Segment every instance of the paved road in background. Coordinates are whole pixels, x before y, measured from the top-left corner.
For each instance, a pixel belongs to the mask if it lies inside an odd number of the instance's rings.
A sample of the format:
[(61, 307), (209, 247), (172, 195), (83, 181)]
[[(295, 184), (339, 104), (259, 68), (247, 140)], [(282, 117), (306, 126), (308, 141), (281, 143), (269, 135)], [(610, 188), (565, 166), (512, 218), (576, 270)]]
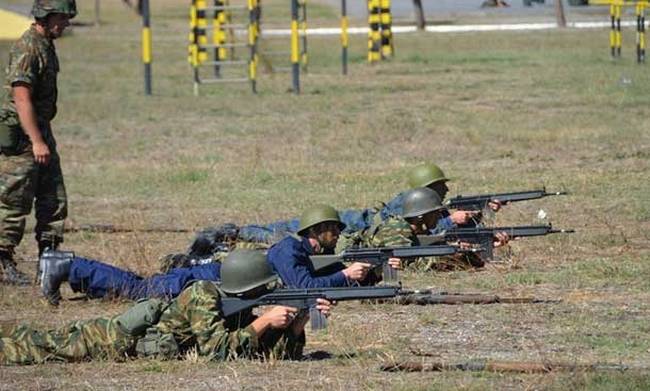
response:
[[(506, 0), (511, 7), (487, 8), (481, 8), (482, 0), (422, 0), (425, 13), (427, 18), (433, 20), (453, 20), (460, 16), (494, 17), (498, 19), (499, 16), (519, 16), (554, 15), (554, 0), (546, 0), (545, 4), (533, 3), (533, 7), (525, 7), (522, 0)], [(391, 10), (394, 18), (403, 19), (414, 19), (414, 10), (412, 0), (393, 0)], [(347, 0), (348, 14), (355, 18), (365, 18), (367, 14), (366, 0)], [(564, 3), (567, 14), (580, 10), (586, 10), (587, 7), (569, 7), (566, 0)], [(341, 0), (324, 0), (335, 8), (340, 9)]]

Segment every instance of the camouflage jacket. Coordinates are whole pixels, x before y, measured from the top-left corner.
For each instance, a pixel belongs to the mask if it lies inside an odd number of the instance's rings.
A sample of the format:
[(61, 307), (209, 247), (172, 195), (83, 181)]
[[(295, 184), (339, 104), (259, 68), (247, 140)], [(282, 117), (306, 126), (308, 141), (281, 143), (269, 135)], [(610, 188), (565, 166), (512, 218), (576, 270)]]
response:
[[(304, 333), (296, 337), (291, 330), (267, 330), (260, 338), (249, 325), (256, 319), (249, 310), (224, 319), (220, 312), (220, 299), (222, 295), (215, 284), (207, 281), (199, 281), (187, 288), (165, 308), (151, 330), (157, 330), (160, 335), (175, 341), (174, 355), (196, 348), (198, 354), (214, 360), (224, 360), (238, 358), (274, 357), (279, 358), (301, 358), (305, 341)], [(42, 363), (48, 361), (59, 361), (76, 362), (91, 359), (107, 359), (122, 360), (135, 354), (136, 345), (146, 337), (138, 332), (134, 334), (123, 327), (121, 316), (71, 322), (56, 329), (40, 329), (26, 325), (0, 324), (0, 365)], [(173, 358), (164, 354), (161, 358)]]
[(55, 116), (57, 111), (56, 103), (57, 99), (57, 74), (59, 70), (59, 64), (53, 41), (43, 36), (37, 32), (35, 25), (32, 25), (11, 48), (2, 91), (0, 91), (0, 123), (12, 126), (19, 125), (15, 104), (11, 91), (13, 83), (22, 82), (31, 85), (32, 101), (39, 126), (47, 125)]
[[(420, 245), (416, 235), (413, 231), (409, 223), (400, 216), (390, 216), (382, 221), (377, 221), (369, 228), (360, 232), (342, 236), (339, 240), (336, 251), (338, 253), (352, 246), (363, 247), (416, 246)], [(453, 270), (470, 268), (483, 266), (483, 262), (479, 256), (474, 254), (458, 255), (443, 257), (422, 257), (414, 259), (407, 259), (403, 260), (403, 265), (408, 269), (416, 271), (441, 270)]]
[(342, 235), (337, 244), (336, 254), (348, 248), (353, 246), (366, 248), (371, 247), (408, 246), (417, 245), (417, 238), (410, 226), (402, 217), (396, 216), (390, 216), (383, 220), (377, 220), (367, 229), (355, 233)]
[(184, 290), (170, 305), (162, 314), (155, 327), (163, 334), (171, 333), (180, 346), (182, 351), (195, 346), (199, 355), (206, 356), (213, 360), (225, 360), (237, 358), (245, 358), (268, 357), (297, 359), (301, 357), (305, 341), (304, 333), (296, 337), (291, 330), (279, 330), (269, 329), (261, 337), (257, 336), (250, 325), (256, 318), (249, 310), (227, 318), (223, 318), (220, 312), (220, 299), (223, 295), (214, 283), (206, 281), (199, 281)]

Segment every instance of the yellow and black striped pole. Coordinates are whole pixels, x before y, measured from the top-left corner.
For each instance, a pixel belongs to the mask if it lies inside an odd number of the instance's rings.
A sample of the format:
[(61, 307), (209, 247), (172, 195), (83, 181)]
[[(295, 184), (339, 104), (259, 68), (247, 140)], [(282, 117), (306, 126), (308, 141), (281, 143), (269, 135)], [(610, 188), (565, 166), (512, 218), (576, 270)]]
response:
[(291, 0), (291, 55), (292, 81), (292, 89), (295, 94), (300, 94), (300, 62), (299, 43), (298, 20), (298, 0)]
[(381, 57), (384, 58), (393, 57), (394, 51), (392, 29), (391, 0), (380, 0), (380, 10), (381, 44)]
[(248, 68), (249, 79), (251, 84), (252, 92), (257, 93), (256, 85), (257, 69), (258, 58), (257, 49), (257, 44), (259, 33), (259, 21), (261, 13), (259, 8), (259, 4), (257, 0), (248, 0), (249, 23), (248, 26), (248, 42), (250, 53)]
[(348, 29), (347, 4), (347, 0), (341, 0), (341, 39), (342, 51), (341, 55), (342, 67), (342, 74), (347, 75), (348, 52), (349, 42)]
[(610, 53), (612, 58), (616, 58), (616, 7), (613, 1), (610, 5), (610, 24), (611, 22), (610, 31)]
[(213, 26), (212, 37), (214, 48), (213, 53), (215, 61), (214, 69), (215, 77), (221, 77), (220, 66), (218, 62), (227, 58), (227, 50), (223, 46), (226, 42), (226, 35), (225, 30), (221, 27), (226, 23), (227, 13), (225, 9), (226, 2), (222, 0), (214, 0), (213, 4), (215, 8), (213, 14)]
[(301, 60), (302, 70), (306, 72), (308, 64), (308, 57), (307, 34), (307, 0), (299, 0), (300, 11), (300, 28), (301, 42), (302, 44), (300, 49), (301, 51)]
[(152, 38), (150, 24), (150, 9), (148, 0), (142, 0), (142, 18), (143, 22), (142, 37), (142, 59), (144, 66), (144, 83), (145, 95), (152, 95)]
[(208, 45), (208, 40), (206, 32), (208, 24), (207, 19), (207, 0), (196, 0), (195, 4), (196, 6), (196, 13), (197, 17), (196, 22), (196, 37), (198, 49), (198, 59), (200, 64), (208, 60), (208, 55), (206, 49), (207, 43)]
[(621, 58), (622, 42), (621, 24), (622, 4), (622, 0), (616, 2), (615, 7), (616, 32), (616, 44), (615, 42), (616, 50), (616, 57)]
[(647, 1), (643, 0), (637, 2), (636, 6), (637, 26), (637, 62), (641, 63), (645, 62), (645, 9), (647, 6)]
[(380, 0), (368, 0), (368, 21), (369, 25), (368, 42), (368, 61), (372, 63), (381, 60), (380, 46), (381, 42), (380, 23)]

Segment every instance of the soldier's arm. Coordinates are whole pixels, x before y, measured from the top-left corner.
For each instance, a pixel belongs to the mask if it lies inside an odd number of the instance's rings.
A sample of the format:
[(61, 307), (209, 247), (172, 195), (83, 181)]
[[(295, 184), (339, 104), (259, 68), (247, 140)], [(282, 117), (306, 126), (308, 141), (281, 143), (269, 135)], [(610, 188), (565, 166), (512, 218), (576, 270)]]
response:
[(11, 86), (11, 93), (13, 97), (19, 119), (20, 125), (31, 141), (36, 163), (46, 164), (49, 160), (50, 156), (50, 151), (44, 141), (38, 126), (36, 112), (32, 100), (32, 95), (34, 86), (40, 78), (45, 67), (42, 58), (27, 43), (21, 43), (12, 49), (8, 71), (8, 80)]
[(35, 161), (40, 164), (48, 164), (50, 157), (50, 151), (43, 139), (37, 124), (36, 114), (31, 97), (32, 93), (30, 85), (24, 82), (14, 82), (12, 85), (12, 93), (20, 123), (22, 128), (29, 138), (32, 144)]

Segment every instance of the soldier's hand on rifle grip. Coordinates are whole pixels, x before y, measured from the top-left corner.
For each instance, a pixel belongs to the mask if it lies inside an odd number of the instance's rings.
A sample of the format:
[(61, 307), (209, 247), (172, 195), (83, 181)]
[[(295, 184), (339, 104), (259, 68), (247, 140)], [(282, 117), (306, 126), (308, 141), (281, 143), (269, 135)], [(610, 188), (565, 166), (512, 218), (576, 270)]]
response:
[(318, 298), (320, 299), (317, 299), (316, 309), (320, 311), (323, 316), (328, 317), (330, 316), (332, 307), (336, 304), (326, 299)]
[(495, 199), (496, 200), (493, 200), (488, 203), (488, 207), (494, 212), (498, 212), (500, 209), (504, 204), (500, 201)]
[(347, 268), (342, 271), (345, 276), (348, 280), (355, 281), (359, 281), (365, 279), (371, 266), (371, 265), (367, 263), (355, 262)]
[(505, 232), (496, 232), (494, 238), (494, 246), (495, 248), (500, 247), (502, 247), (508, 244), (509, 240), (509, 235)]
[(402, 259), (393, 257), (394, 258), (389, 258), (388, 263), (390, 267), (396, 270), (400, 270), (402, 269), (402, 265), (401, 260)]
[(268, 322), (269, 327), (276, 329), (283, 329), (289, 326), (296, 316), (299, 310), (293, 307), (279, 306), (272, 307), (259, 318), (263, 319)]

